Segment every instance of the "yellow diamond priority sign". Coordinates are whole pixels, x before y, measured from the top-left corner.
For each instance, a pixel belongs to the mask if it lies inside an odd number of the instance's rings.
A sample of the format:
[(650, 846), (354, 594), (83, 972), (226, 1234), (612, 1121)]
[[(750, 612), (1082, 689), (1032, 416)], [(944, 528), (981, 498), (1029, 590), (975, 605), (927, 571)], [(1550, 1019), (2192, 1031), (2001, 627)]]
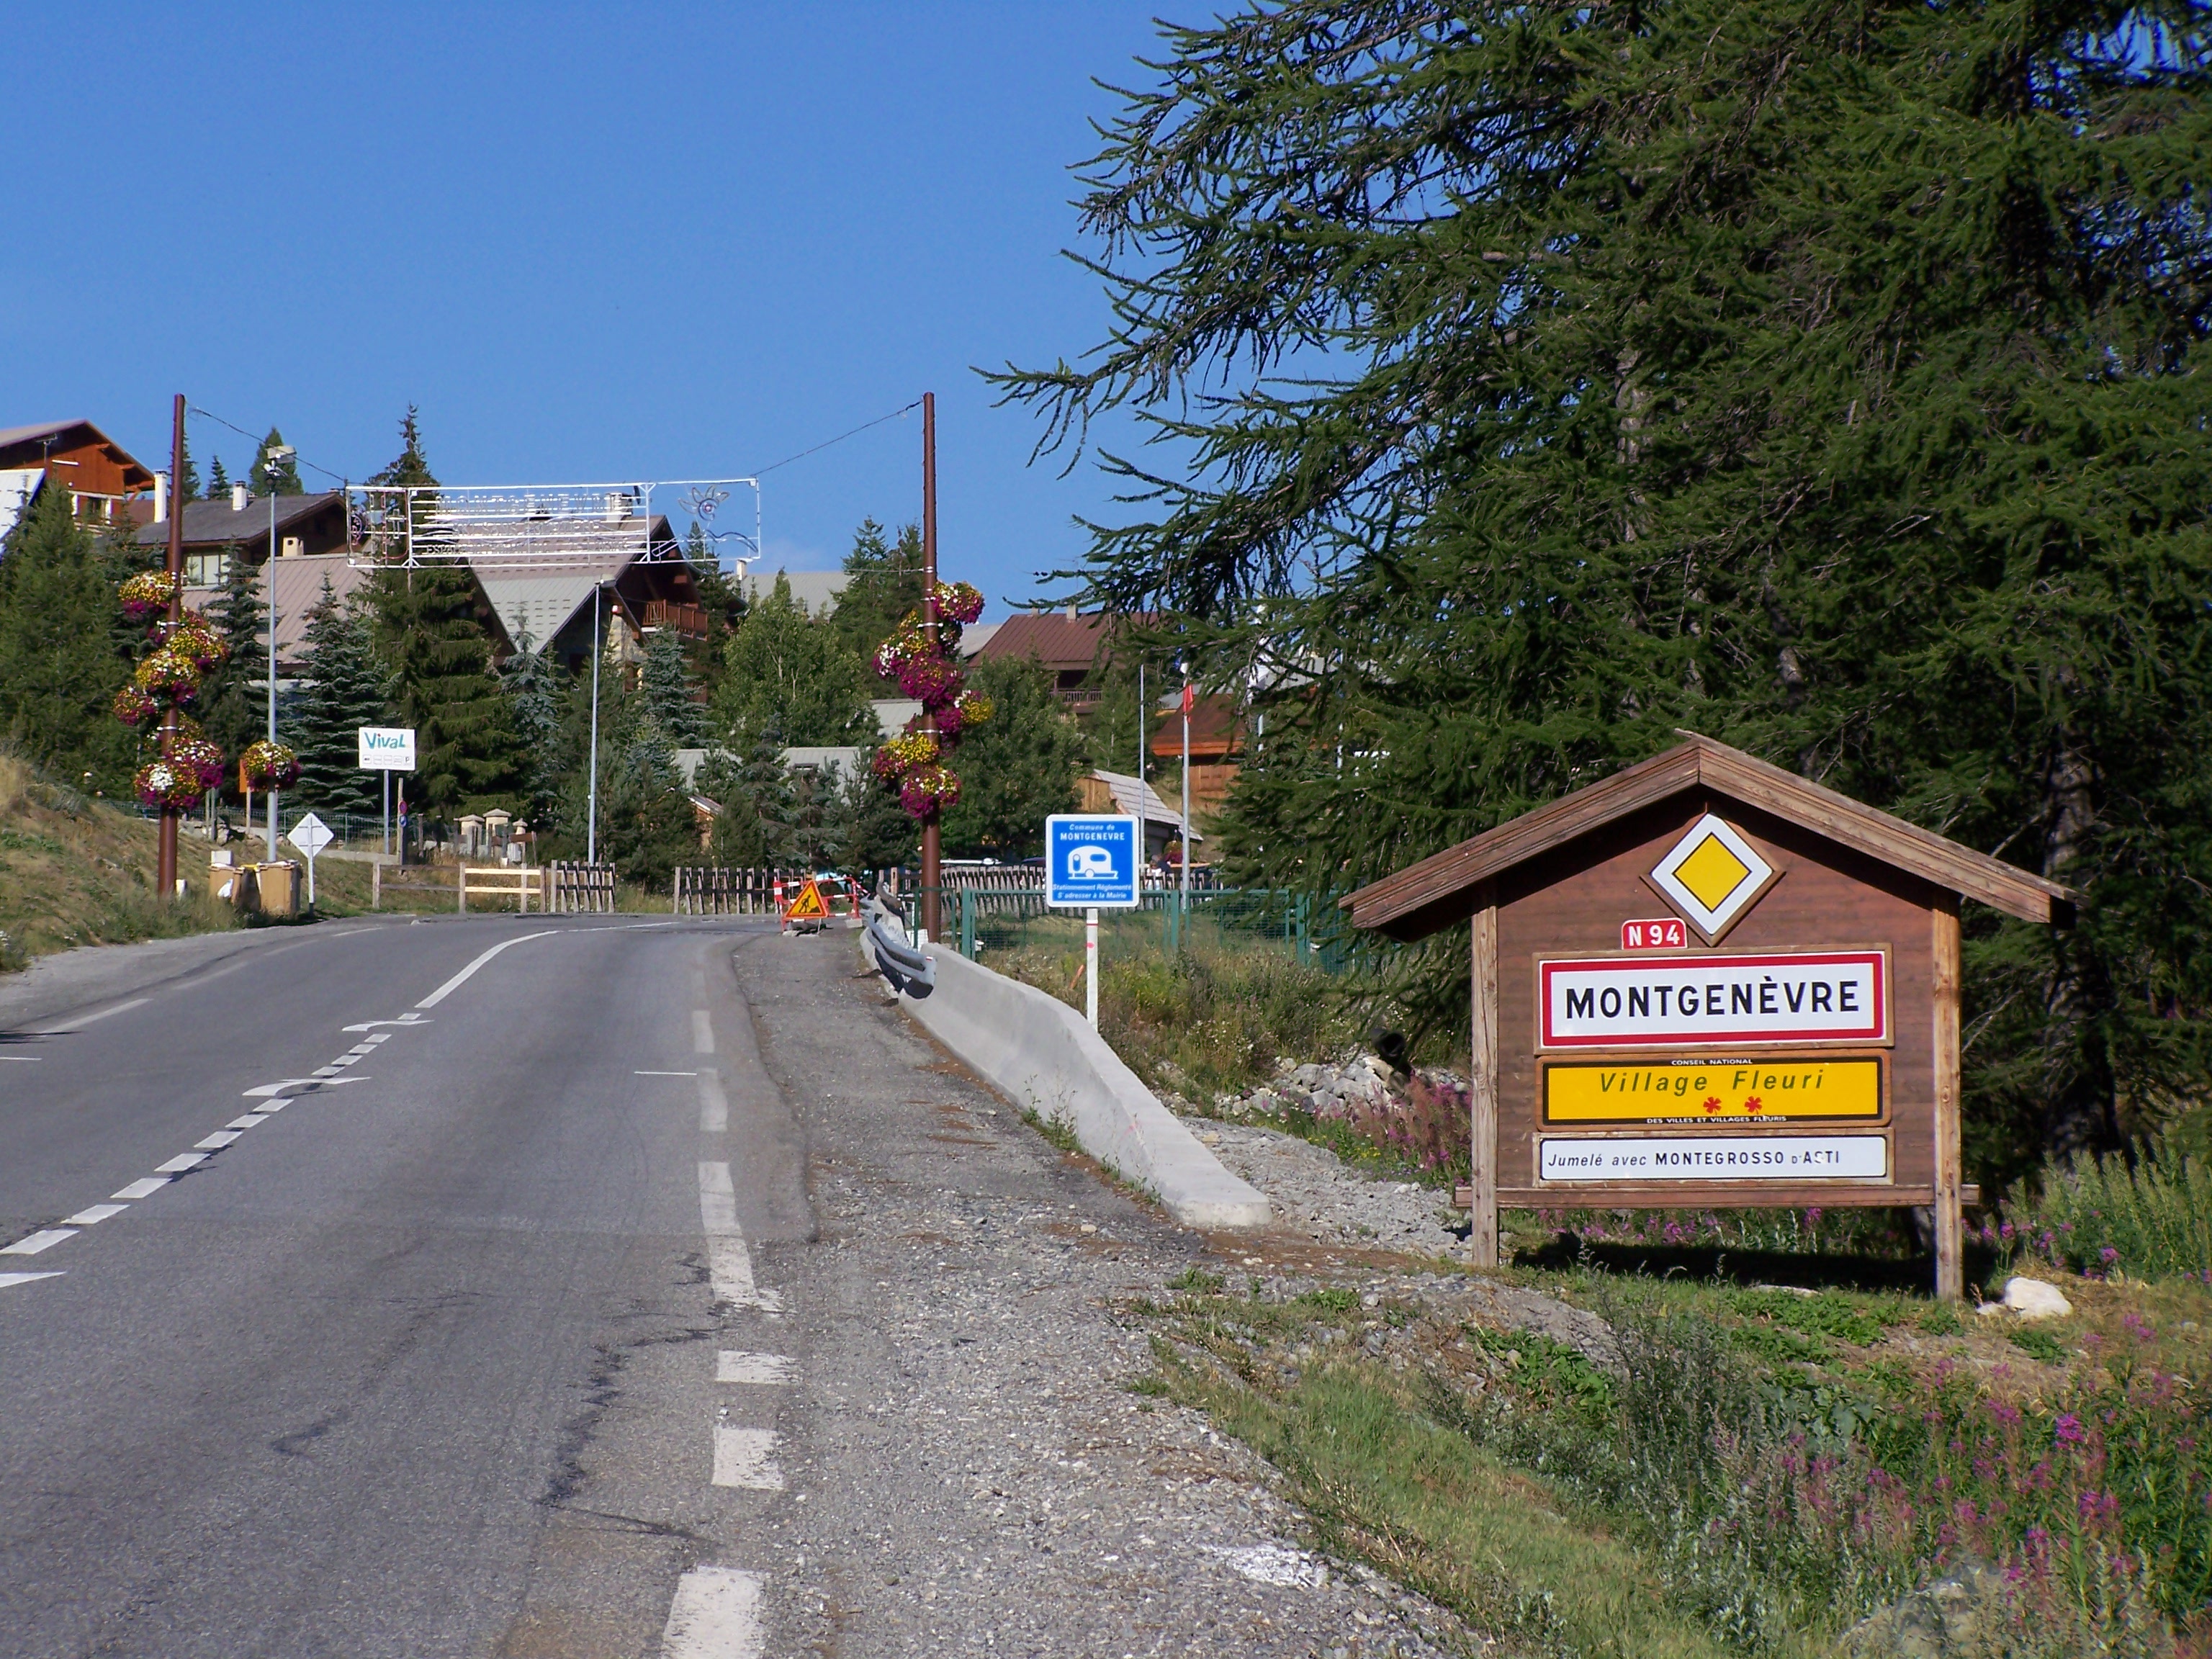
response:
[(1652, 882), (1712, 944), (1753, 904), (1778, 875), (1776, 870), (1739, 831), (1716, 815), (1708, 812), (1693, 823), (1650, 873)]

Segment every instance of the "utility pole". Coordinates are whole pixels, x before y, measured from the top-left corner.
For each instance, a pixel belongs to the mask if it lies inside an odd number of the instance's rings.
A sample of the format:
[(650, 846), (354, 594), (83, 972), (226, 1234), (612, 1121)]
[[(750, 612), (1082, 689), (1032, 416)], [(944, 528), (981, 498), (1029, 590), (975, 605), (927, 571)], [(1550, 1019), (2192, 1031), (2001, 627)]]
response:
[[(924, 599), (923, 618), (926, 635), (934, 646), (938, 639), (939, 614), (934, 597), (938, 579), (933, 392), (925, 392), (922, 398)], [(921, 926), (933, 943), (941, 936), (941, 832), (938, 812), (933, 810), (923, 823), (921, 847)], [(925, 706), (922, 717), (924, 732), (934, 737), (938, 729), (934, 714)]]
[[(267, 739), (273, 747), (277, 739), (276, 642), (276, 560), (278, 554), (275, 471), (282, 459), (295, 453), (289, 446), (278, 446), (264, 452), (262, 467), (264, 480), (270, 490), (269, 550), (265, 568), (269, 583)], [(278, 860), (278, 790), (273, 783), (268, 793), (268, 859), (272, 864)]]
[[(172, 630), (181, 623), (182, 504), (179, 496), (184, 461), (186, 400), (182, 393), (174, 398), (166, 566), (171, 586), (168, 619)], [(165, 804), (161, 810), (157, 858), (157, 887), (166, 900), (175, 897), (178, 877), (179, 811)], [(173, 704), (164, 715), (160, 738), (160, 752), (165, 760), (173, 755), (179, 717)]]
[(587, 866), (596, 865), (596, 820), (597, 763), (599, 725), (601, 584), (594, 582), (592, 589), (592, 672), (590, 732), (588, 758), (589, 776), (587, 797)]

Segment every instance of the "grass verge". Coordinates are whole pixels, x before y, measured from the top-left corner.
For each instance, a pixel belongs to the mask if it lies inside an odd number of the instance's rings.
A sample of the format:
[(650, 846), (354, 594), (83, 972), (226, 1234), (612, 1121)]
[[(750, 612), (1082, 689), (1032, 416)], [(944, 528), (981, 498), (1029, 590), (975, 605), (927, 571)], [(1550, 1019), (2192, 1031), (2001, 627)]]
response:
[[(1157, 1369), (1140, 1386), (1198, 1408), (1278, 1465), (1324, 1547), (1387, 1571), (1523, 1652), (1552, 1656), (1724, 1652), (1785, 1656), (1835, 1652), (1845, 1629), (1951, 1574), (1984, 1575), (1978, 1634), (1942, 1653), (1960, 1659), (2167, 1659), (2204, 1653), (2212, 1605), (2212, 1445), (2198, 1385), (2212, 1365), (2212, 1297), (2201, 1285), (2124, 1285), (2069, 1279), (2075, 1317), (2036, 1326), (1966, 1316), (1905, 1294), (1627, 1279), (1582, 1267), (1564, 1274), (1509, 1274), (1602, 1318), (1575, 1339), (1492, 1327), (1427, 1282), (1249, 1281), (1243, 1290), (1195, 1273), (1133, 1308), (1152, 1328)], [(1895, 1654), (1875, 1626), (1849, 1651)]]

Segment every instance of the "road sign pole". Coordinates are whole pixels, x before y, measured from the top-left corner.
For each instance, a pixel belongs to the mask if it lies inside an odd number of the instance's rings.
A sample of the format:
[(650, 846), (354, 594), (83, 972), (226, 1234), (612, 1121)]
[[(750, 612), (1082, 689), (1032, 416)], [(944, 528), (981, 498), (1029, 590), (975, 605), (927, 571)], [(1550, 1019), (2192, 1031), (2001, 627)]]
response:
[(1089, 1024), (1095, 1032), (1098, 1026), (1098, 939), (1099, 911), (1096, 906), (1085, 908), (1085, 953), (1086, 1013)]

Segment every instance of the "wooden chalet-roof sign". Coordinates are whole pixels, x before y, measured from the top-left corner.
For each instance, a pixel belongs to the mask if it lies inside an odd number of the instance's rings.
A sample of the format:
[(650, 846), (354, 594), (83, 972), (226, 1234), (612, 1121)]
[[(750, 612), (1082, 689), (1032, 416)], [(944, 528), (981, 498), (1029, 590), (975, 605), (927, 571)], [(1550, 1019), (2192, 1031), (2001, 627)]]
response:
[(1682, 744), (1359, 890), (1342, 902), (1354, 924), (1409, 940), (1471, 920), (1474, 1050), (1473, 1251), (1479, 1264), (1495, 1265), (1497, 1208), (1930, 1205), (1936, 1217), (1938, 1294), (1962, 1292), (1959, 1136), (1959, 902), (1968, 897), (2027, 921), (2061, 925), (2071, 919), (2071, 891), (1699, 736)]

